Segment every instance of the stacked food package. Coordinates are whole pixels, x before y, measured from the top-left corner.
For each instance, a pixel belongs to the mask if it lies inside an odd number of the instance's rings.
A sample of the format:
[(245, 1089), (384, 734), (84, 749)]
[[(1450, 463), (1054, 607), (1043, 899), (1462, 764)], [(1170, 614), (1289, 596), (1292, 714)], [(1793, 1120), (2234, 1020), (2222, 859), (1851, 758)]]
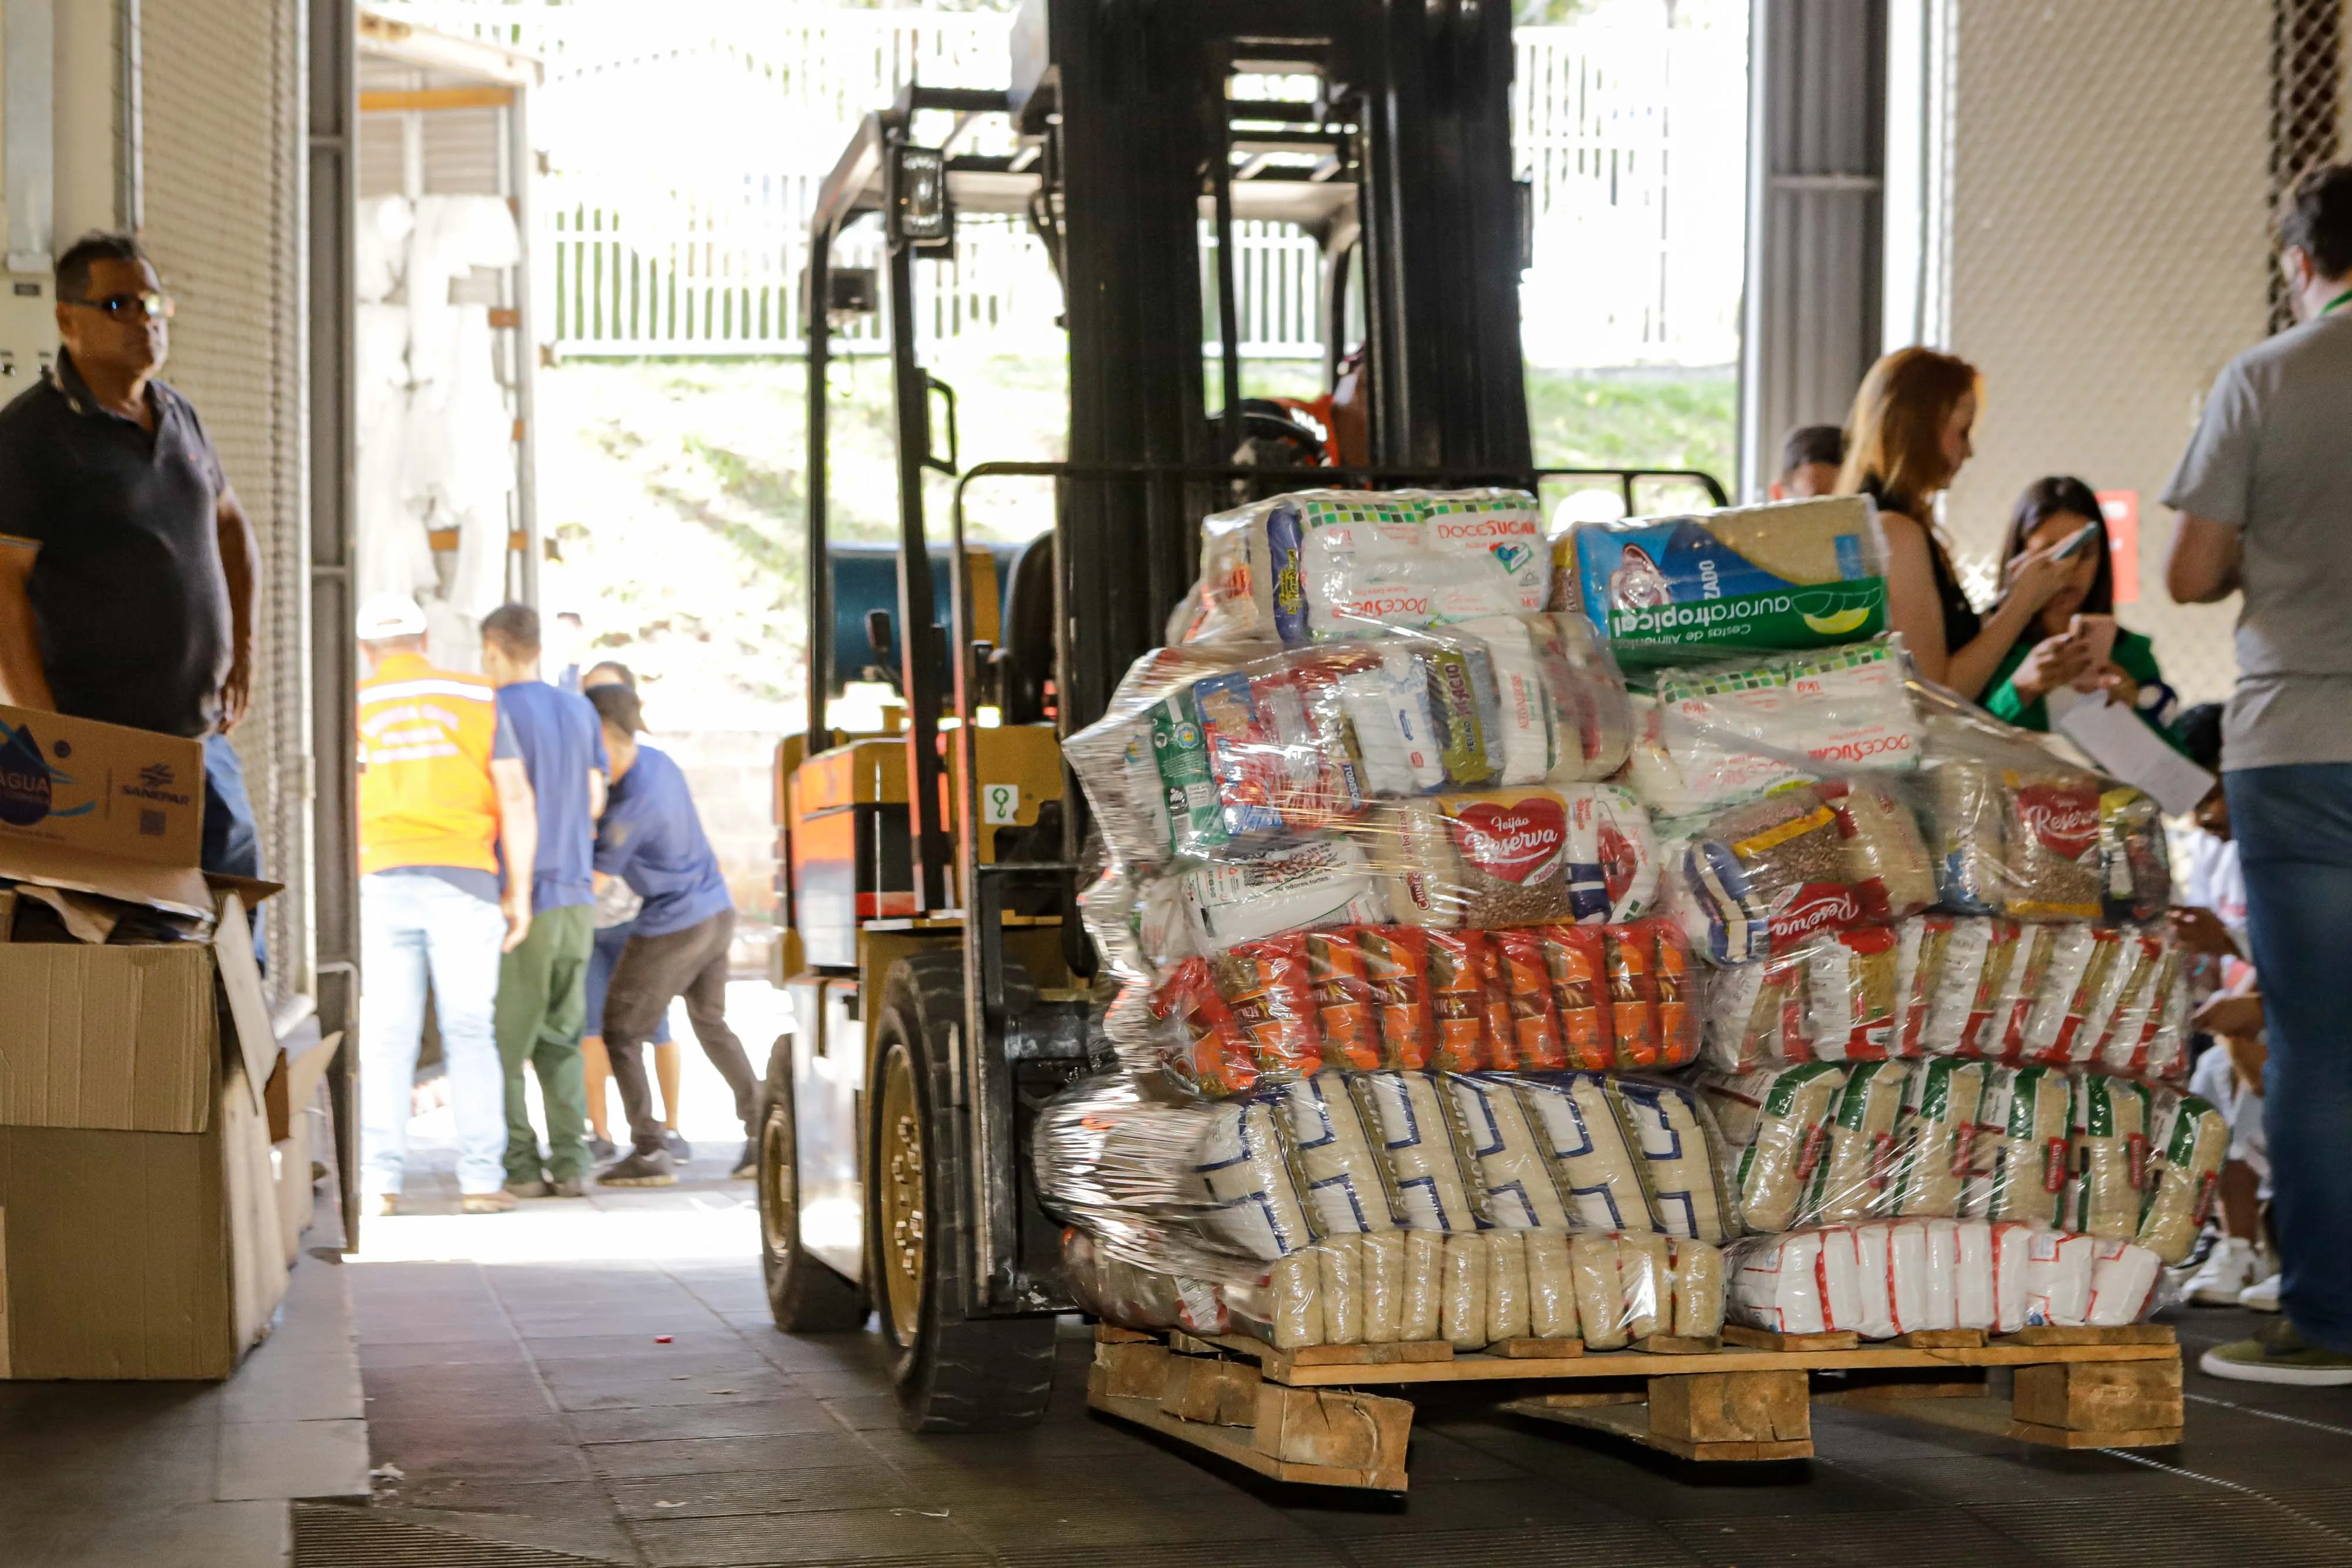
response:
[(1066, 1222), (1069, 1278), (1091, 1310), (1129, 1325), (1255, 1333), (1283, 1346), (1444, 1339), (1462, 1351), (1527, 1337), (1613, 1348), (1661, 1334), (1706, 1338), (1730, 1319), (1792, 1333), (2134, 1322), (2193, 1243), (2213, 1197), (2228, 1133), (2212, 1108), (2168, 1086), (2185, 1071), (2185, 990), (2162, 921), (2170, 884), (2155, 804), (1916, 680), (1884, 621), (1884, 585), (1867, 502), (1843, 498), (1571, 529), (1545, 548), (1532, 497), (1488, 491), (1293, 495), (1208, 519), (1201, 576), (1162, 648), (1137, 662), (1100, 721), (1067, 741), (1108, 865), (1082, 904), (1112, 995), (1103, 1022), (1121, 1065), (1049, 1104), (1035, 1147), (1041, 1192)]

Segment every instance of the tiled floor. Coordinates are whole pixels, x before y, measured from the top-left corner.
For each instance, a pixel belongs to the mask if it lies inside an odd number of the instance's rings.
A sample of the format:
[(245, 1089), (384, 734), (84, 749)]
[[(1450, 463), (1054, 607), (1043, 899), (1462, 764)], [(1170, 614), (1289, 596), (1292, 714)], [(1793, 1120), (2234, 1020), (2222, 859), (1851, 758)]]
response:
[[(543, 1548), (565, 1560), (656, 1565), (799, 1563), (1303, 1565), (1765, 1563), (2345, 1563), (2352, 1553), (2352, 1392), (2294, 1393), (2220, 1385), (2192, 1373), (2189, 1441), (2143, 1457), (2060, 1453), (1823, 1407), (1815, 1415), (1820, 1457), (1810, 1463), (1700, 1471), (1595, 1437), (1497, 1416), (1463, 1399), (1424, 1398), (1413, 1438), (1412, 1493), (1401, 1501), (1279, 1488), (1216, 1466), (1084, 1410), (1087, 1331), (1069, 1325), (1053, 1412), (1034, 1432), (981, 1438), (914, 1437), (898, 1431), (872, 1334), (786, 1337), (770, 1326), (754, 1262), (364, 1263), (352, 1269), (376, 1462), (403, 1472), (378, 1494), (374, 1517), (454, 1536)], [(2244, 1322), (2238, 1314), (2199, 1313), (2181, 1321), (2192, 1352)]]
[(116, 1568), (275, 1568), (289, 1553), (289, 1499), (366, 1496), (367, 1439), (342, 1267), (306, 1255), (295, 1270), (278, 1327), (226, 1383), (0, 1384), (0, 1563)]

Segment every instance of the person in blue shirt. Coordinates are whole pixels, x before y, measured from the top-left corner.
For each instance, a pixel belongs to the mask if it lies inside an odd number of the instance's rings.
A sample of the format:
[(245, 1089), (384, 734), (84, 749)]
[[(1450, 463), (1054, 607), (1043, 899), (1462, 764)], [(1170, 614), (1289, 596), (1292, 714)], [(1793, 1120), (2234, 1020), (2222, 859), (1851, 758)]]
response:
[[(593, 856), (596, 820), (605, 807), (608, 763), (598, 715), (587, 701), (541, 679), (541, 618), (530, 606), (511, 603), (494, 611), (482, 623), (484, 672), (493, 685), (499, 725), (513, 735), (537, 802), (538, 834), (534, 866), (526, 873), (506, 866), (509, 882), (528, 878), (531, 920), (528, 935), (501, 961), (493, 1026), (503, 1067), (507, 1141), (504, 1160), (507, 1189), (525, 1197), (581, 1197), (589, 1170), (582, 1043), (585, 1016), (585, 981), (593, 943)], [(527, 1105), (525, 1067), (538, 1076), (548, 1125), (545, 1156)]]
[(597, 830), (593, 865), (599, 874), (621, 878), (644, 902), (610, 978), (602, 1023), (605, 1050), (629, 1120), (633, 1151), (598, 1174), (600, 1184), (633, 1186), (667, 1186), (677, 1180), (646, 1076), (640, 1050), (674, 998), (685, 998), (688, 1020), (707, 1057), (732, 1088), (747, 1140), (731, 1174), (740, 1179), (753, 1173), (759, 1085), (740, 1041), (727, 1025), (724, 1006), (735, 911), (718, 862), (705, 835), (680, 768), (662, 751), (636, 741), (643, 716), (637, 695), (625, 685), (596, 685), (586, 695), (600, 716), (611, 767), (611, 794)]

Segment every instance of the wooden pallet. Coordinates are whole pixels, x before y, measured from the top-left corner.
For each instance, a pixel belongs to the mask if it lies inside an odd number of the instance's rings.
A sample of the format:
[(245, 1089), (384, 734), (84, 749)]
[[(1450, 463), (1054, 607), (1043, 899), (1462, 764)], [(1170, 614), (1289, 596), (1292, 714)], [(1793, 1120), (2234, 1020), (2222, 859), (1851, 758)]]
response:
[[(1089, 1405), (1279, 1479), (1402, 1491), (1412, 1405), (1367, 1387), (1412, 1384), (1569, 1383), (1576, 1386), (1511, 1394), (1498, 1407), (1524, 1416), (1604, 1431), (1691, 1461), (1787, 1460), (1811, 1457), (1811, 1406), (1816, 1401), (2063, 1448), (2161, 1448), (2179, 1441), (2183, 1411), (2179, 1349), (2168, 1325), (2119, 1329), (2033, 1329), (1990, 1338), (1978, 1331), (1944, 1331), (1863, 1344), (1851, 1334), (1790, 1336), (1727, 1327), (1720, 1343), (1657, 1336), (1637, 1347), (1597, 1352), (1575, 1341), (1518, 1340), (1465, 1354), (1442, 1343), (1278, 1349), (1246, 1336), (1161, 1335), (1103, 1327), (1088, 1383)], [(1988, 1376), (1994, 1368), (2011, 1374), (2006, 1395)]]

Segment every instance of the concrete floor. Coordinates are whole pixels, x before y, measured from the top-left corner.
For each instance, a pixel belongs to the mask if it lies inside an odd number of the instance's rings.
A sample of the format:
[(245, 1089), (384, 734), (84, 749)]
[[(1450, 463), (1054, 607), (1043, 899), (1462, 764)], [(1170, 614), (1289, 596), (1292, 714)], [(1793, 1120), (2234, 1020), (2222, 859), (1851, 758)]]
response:
[[(541, 1568), (583, 1564), (888, 1564), (897, 1567), (1380, 1568), (1432, 1563), (1517, 1565), (2021, 1563), (2286, 1565), (2352, 1563), (2352, 1391), (2270, 1391), (2189, 1375), (2189, 1437), (2179, 1448), (2138, 1455), (2063, 1453), (1822, 1406), (1814, 1413), (1819, 1457), (1807, 1464), (1696, 1469), (1592, 1435), (1495, 1414), (1469, 1399), (1422, 1398), (1406, 1498), (1393, 1500), (1274, 1486), (1085, 1410), (1088, 1331), (1069, 1323), (1050, 1418), (1029, 1433), (973, 1438), (914, 1437), (899, 1431), (874, 1334), (788, 1337), (772, 1329), (761, 1287), (750, 1186), (722, 1176), (736, 1144), (723, 1089), (689, 1043), (684, 1123), (699, 1155), (679, 1187), (530, 1204), (514, 1216), (457, 1218), (433, 1116), (419, 1120), (408, 1213), (363, 1227), (362, 1257), (348, 1267), (377, 1488), (373, 1507), (297, 1507), (297, 1568), (371, 1563)], [(2189, 1354), (2247, 1330), (2246, 1313), (2198, 1312), (2177, 1317)], [(764, 986), (730, 998), (755, 1056), (770, 1025)]]

